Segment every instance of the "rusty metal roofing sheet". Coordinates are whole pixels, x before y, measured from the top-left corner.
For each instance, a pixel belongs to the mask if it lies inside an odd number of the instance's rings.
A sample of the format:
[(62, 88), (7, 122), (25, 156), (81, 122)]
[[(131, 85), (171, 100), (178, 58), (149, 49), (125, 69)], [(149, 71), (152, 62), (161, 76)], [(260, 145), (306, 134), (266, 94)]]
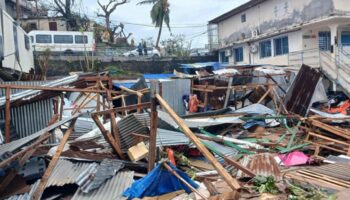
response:
[(89, 168), (93, 168), (93, 166), (97, 166), (97, 164), (95, 163), (88, 163), (80, 162), (74, 163), (67, 160), (60, 159), (56, 165), (50, 177), (46, 186), (46, 187), (55, 186), (62, 186), (68, 184), (75, 184), (76, 180), (80, 174), (81, 174)]
[[(244, 156), (240, 162), (242, 166), (243, 166), (253, 171), (255, 174), (263, 176), (273, 176), (277, 181), (281, 180), (281, 173), (278, 165), (275, 160), (273, 155), (269, 153), (263, 153), (261, 154), (260, 154)], [(237, 173), (237, 177), (244, 177), (243, 173), (240, 169)]]
[(132, 185), (133, 181), (134, 171), (127, 171), (123, 172), (120, 172), (107, 181), (98, 188), (90, 193), (86, 194), (79, 190), (75, 193), (71, 200), (95, 200), (99, 199), (104, 200), (126, 200), (127, 198), (122, 196), (123, 191)]
[(317, 69), (312, 68), (306, 65), (303, 65), (300, 70), (293, 83), (289, 89), (286, 95), (284, 104), (285, 103), (287, 110), (293, 113), (298, 114), (302, 116), (306, 116), (310, 107), (311, 101), (315, 91), (315, 89), (321, 77), (321, 72)]
[(29, 192), (19, 195), (15, 195), (8, 198), (5, 200), (30, 200), (32, 196), (37, 188), (40, 182), (40, 180), (37, 180), (35, 183), (30, 186), (31, 188)]

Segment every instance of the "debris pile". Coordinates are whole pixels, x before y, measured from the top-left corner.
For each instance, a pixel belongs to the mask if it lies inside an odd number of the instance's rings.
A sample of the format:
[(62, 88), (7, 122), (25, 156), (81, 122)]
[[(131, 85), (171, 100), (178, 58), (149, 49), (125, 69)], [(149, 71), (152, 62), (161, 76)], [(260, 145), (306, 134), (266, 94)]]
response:
[(249, 199), (312, 199), (343, 198), (350, 187), (350, 125), (350, 100), (346, 94), (328, 90), (329, 83), (318, 70), (304, 65), (299, 70), (285, 67), (263, 66), (231, 67), (214, 71), (204, 65), (193, 69), (187, 66), (183, 72), (175, 72), (172, 78), (158, 78), (156, 74), (149, 79), (142, 77), (137, 80), (115, 80), (106, 73), (73, 75), (59, 80), (43, 82), (21, 82), (1, 83), (0, 114), (1, 129), (0, 140), (0, 199), (133, 199), (156, 200), (204, 199), (208, 200)]

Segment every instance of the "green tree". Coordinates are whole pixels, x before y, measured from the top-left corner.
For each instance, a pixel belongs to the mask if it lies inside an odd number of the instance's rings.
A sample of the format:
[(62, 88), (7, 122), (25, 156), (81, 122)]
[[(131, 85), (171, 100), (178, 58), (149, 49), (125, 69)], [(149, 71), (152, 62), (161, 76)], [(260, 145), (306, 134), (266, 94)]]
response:
[(170, 8), (169, 10), (170, 5), (168, 2), (168, 0), (143, 0), (138, 3), (140, 5), (149, 4), (153, 4), (150, 14), (152, 21), (152, 22), (155, 26), (159, 28), (158, 36), (157, 38), (156, 45), (155, 45), (158, 50), (159, 48), (159, 44), (163, 26), (163, 23), (165, 23), (170, 31), (171, 31), (170, 24)]

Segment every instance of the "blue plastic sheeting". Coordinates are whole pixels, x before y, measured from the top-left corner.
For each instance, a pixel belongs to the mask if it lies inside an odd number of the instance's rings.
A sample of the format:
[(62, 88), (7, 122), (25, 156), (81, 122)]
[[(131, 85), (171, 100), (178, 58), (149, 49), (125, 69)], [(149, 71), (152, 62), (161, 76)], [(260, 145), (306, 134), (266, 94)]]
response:
[(243, 128), (247, 130), (248, 129), (249, 129), (255, 126), (259, 126), (266, 127), (266, 125), (265, 121), (257, 120), (248, 120), (243, 126)]
[(113, 84), (116, 88), (117, 87), (123, 86), (129, 89), (134, 85), (136, 84), (134, 83), (115, 83)]
[[(173, 192), (180, 190), (184, 190), (188, 193), (191, 193), (191, 190), (165, 168), (160, 163), (156, 168), (151, 171), (147, 176), (139, 180), (134, 182), (131, 187), (124, 191), (123, 196), (128, 197), (129, 200), (136, 198), (151, 197), (157, 196)], [(167, 164), (182, 177), (188, 183), (195, 188), (200, 187), (195, 183), (183, 172), (178, 169), (170, 163)]]
[(145, 79), (169, 79), (169, 78), (174, 76), (174, 74), (145, 74), (143, 75)]

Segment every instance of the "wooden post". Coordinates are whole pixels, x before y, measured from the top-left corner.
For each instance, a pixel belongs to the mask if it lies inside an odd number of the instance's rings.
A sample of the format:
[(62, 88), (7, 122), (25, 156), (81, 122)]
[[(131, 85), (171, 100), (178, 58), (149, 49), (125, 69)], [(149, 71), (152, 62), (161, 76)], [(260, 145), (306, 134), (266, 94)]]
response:
[(11, 102), (10, 98), (11, 94), (11, 90), (8, 86), (6, 89), (6, 95), (5, 112), (5, 143), (9, 143), (11, 140), (10, 130), (11, 122)]
[(64, 96), (63, 92), (60, 96), (60, 102), (61, 100), (60, 105), (60, 110), (59, 117), (59, 121), (61, 121), (63, 117), (64, 105)]
[(210, 200), (202, 194), (191, 185), (185, 180), (174, 170), (166, 163), (164, 161), (163, 166), (176, 177), (184, 184), (189, 188), (190, 188), (191, 191), (197, 194), (204, 200)]
[(216, 159), (202, 143), (194, 134), (188, 127), (184, 122), (174, 111), (162, 97), (158, 94), (156, 94), (156, 97), (162, 108), (166, 110), (173, 119), (179, 126), (184, 133), (186, 135), (187, 135), (196, 146), (201, 153), (211, 162), (214, 167), (227, 183), (233, 190), (237, 190), (241, 188), (241, 187), (238, 181), (231, 176), (226, 170)]
[(120, 157), (120, 158), (124, 159), (124, 156), (122, 152), (121, 148), (116, 141), (112, 135), (109, 131), (105, 129), (103, 125), (98, 118), (97, 115), (91, 115), (91, 116), (100, 130), (105, 139), (118, 154)]
[(232, 89), (231, 86), (232, 86), (233, 78), (234, 77), (230, 77), (228, 83), (228, 87), (226, 93), (225, 103), (224, 104), (224, 108), (227, 108), (229, 101)]
[(158, 120), (157, 103), (157, 101), (155, 97), (152, 97), (151, 102), (151, 122), (150, 126), (151, 126), (149, 142), (149, 153), (148, 168), (148, 172), (152, 171), (153, 167), (154, 168), (156, 156), (156, 145), (157, 129), (158, 123), (157, 125)]
[(40, 200), (43, 192), (44, 192), (47, 182), (51, 174), (54, 169), (63, 150), (65, 145), (74, 129), (75, 122), (77, 121), (77, 118), (76, 118), (71, 121), (68, 129), (65, 133), (55, 154), (52, 158), (43, 176), (42, 177), (40, 182), (37, 188), (32, 197), (32, 200)]
[[(138, 104), (137, 102), (138, 105), (142, 104), (142, 95), (139, 96), (138, 94)], [(141, 107), (140, 109), (139, 107), (137, 110), (137, 113), (141, 113), (142, 111)]]

